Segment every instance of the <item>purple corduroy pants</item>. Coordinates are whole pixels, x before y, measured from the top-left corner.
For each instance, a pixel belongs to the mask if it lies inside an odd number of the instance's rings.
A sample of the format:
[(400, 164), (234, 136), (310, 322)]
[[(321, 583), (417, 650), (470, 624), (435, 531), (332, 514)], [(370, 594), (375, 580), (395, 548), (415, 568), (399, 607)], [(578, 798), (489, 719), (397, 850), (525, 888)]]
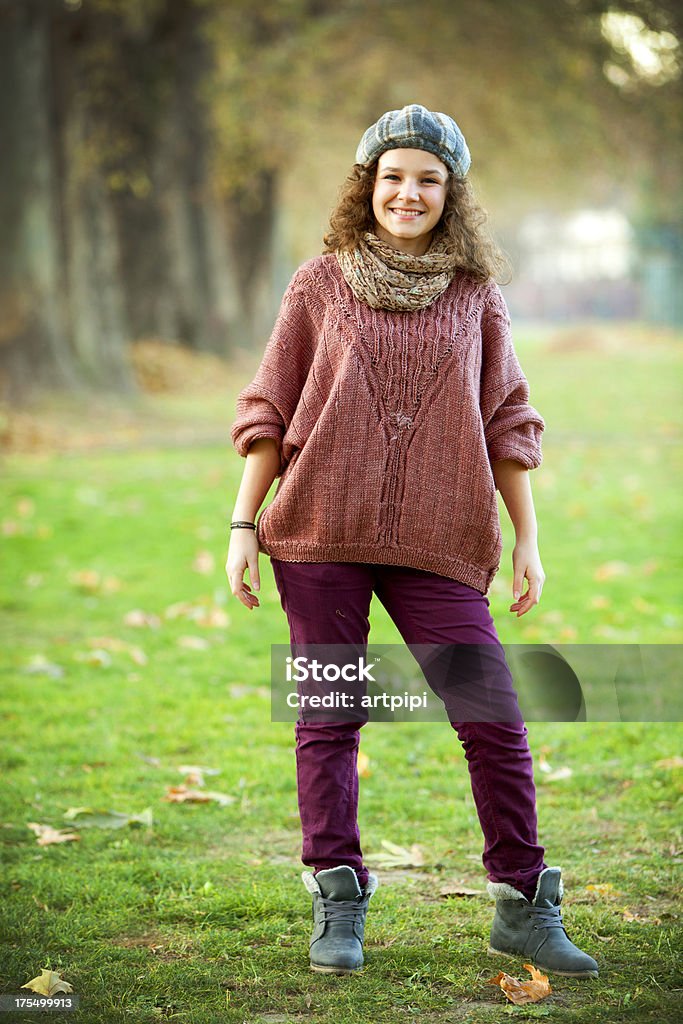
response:
[[(535, 790), (532, 759), (511, 676), (489, 609), (489, 598), (464, 583), (430, 572), (403, 566), (346, 562), (291, 562), (270, 558), (274, 576), (290, 629), (291, 645), (351, 644), (363, 652), (370, 632), (369, 613), (373, 592), (379, 598), (407, 645), (492, 645), (502, 671), (497, 672), (497, 687), (504, 687), (507, 706), (513, 701), (518, 715), (506, 713), (504, 721), (462, 721), (449, 719), (463, 746), (469, 770), (473, 796), (484, 838), (483, 864), (490, 881), (508, 883), (532, 898), (544, 861), (544, 848), (538, 844)], [(358, 822), (358, 785), (357, 756), (362, 722), (304, 722), (301, 713), (295, 727), (298, 800), (303, 839), (302, 862), (316, 871), (346, 864), (355, 868), (361, 886), (366, 885), (368, 872), (363, 863)]]

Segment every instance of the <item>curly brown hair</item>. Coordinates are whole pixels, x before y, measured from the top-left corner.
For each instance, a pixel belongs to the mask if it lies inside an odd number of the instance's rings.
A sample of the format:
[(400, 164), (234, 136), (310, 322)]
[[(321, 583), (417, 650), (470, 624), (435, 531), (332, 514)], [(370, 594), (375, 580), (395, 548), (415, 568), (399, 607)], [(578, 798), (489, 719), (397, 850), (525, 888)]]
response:
[[(499, 283), (508, 283), (511, 278), (511, 267), (507, 257), (483, 227), (487, 220), (487, 213), (477, 202), (469, 180), (449, 172), (444, 210), (435, 230), (448, 238), (458, 259), (458, 268), (470, 274), (482, 283), (504, 274), (508, 276)], [(375, 223), (372, 202), (377, 166), (377, 160), (370, 167), (355, 163), (340, 189), (337, 204), (330, 216), (330, 231), (322, 237), (326, 253), (356, 248), (366, 231), (374, 231)]]

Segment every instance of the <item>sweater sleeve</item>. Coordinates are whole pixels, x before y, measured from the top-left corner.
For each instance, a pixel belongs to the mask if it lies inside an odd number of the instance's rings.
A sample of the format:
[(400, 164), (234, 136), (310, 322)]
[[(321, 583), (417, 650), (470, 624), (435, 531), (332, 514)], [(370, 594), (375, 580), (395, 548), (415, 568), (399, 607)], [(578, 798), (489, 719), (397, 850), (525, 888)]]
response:
[(504, 459), (514, 459), (529, 469), (537, 468), (542, 463), (541, 438), (545, 425), (543, 418), (529, 403), (529, 386), (514, 349), (509, 312), (503, 295), (498, 285), (492, 281), (482, 317), (482, 363), (480, 393), (480, 405), (490, 463)]
[(241, 456), (245, 458), (252, 442), (260, 438), (272, 438), (277, 441), (280, 454), (280, 466), (276, 475), (281, 477), (292, 453), (284, 439), (299, 401), (313, 358), (315, 346), (315, 333), (306, 308), (301, 268), (293, 276), (284, 294), (278, 315), (255, 378), (239, 393), (236, 404), (236, 418), (231, 427), (231, 436), (234, 447)]

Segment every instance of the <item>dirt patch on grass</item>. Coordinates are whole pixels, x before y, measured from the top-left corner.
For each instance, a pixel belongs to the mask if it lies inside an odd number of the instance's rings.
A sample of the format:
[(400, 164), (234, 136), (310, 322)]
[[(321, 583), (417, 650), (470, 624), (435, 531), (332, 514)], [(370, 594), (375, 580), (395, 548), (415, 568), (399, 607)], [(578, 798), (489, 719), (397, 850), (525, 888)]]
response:
[(158, 959), (164, 961), (171, 961), (189, 959), (193, 956), (193, 942), (184, 936), (178, 938), (171, 936), (165, 935), (157, 931), (149, 931), (136, 935), (122, 935), (110, 940), (110, 945), (118, 947), (131, 949), (138, 948), (145, 948)]
[(423, 1012), (417, 1015), (410, 1011), (406, 1011), (401, 1008), (397, 1012), (396, 1017), (408, 1024), (466, 1024), (470, 1021), (504, 1019), (498, 1015), (505, 1010), (505, 999), (499, 1000), (482, 999), (474, 1001), (465, 1001), (459, 1004), (452, 1004), (447, 1010)]
[(255, 370), (254, 353), (236, 352), (229, 363), (210, 353), (201, 353), (149, 339), (133, 346), (131, 355), (138, 391), (125, 395), (109, 392), (92, 392), (85, 389), (73, 392), (34, 391), (21, 406), (0, 402), (0, 450), (9, 453), (43, 454), (129, 448), (145, 446), (165, 447), (220, 442), (229, 444), (229, 427), (234, 415), (234, 403), (238, 390), (247, 383)]
[(473, 877), (454, 876), (447, 873), (437, 873), (416, 869), (395, 869), (376, 869), (373, 873), (377, 874), (381, 886), (409, 887), (419, 899), (439, 901), (454, 900), (473, 897), (479, 898), (488, 897), (481, 876)]
[(242, 861), (245, 857), (252, 865), (286, 863), (299, 870), (304, 870), (304, 865), (300, 862), (301, 842), (299, 831), (275, 830), (266, 833), (226, 832), (220, 843), (206, 847), (202, 857), (203, 861), (232, 859), (237, 853)]
[(440, 883), (440, 876), (435, 874), (412, 869), (374, 869), (370, 867), (371, 872), (377, 875), (380, 885), (391, 886), (399, 886), (408, 884), (412, 887), (416, 885), (422, 886), (426, 889), (438, 890)]

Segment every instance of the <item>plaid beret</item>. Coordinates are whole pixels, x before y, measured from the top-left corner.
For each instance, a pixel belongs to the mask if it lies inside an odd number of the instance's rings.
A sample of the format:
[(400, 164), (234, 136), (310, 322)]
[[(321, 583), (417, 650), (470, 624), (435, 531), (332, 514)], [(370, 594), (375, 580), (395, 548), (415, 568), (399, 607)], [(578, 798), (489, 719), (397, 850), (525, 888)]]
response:
[(399, 110), (388, 111), (380, 117), (378, 121), (367, 129), (363, 135), (356, 152), (356, 163), (368, 165), (378, 158), (383, 152), (398, 148), (413, 148), (425, 150), (434, 154), (456, 175), (464, 177), (471, 163), (470, 153), (463, 135), (455, 121), (449, 116), (440, 112), (433, 112), (418, 104), (410, 104)]

